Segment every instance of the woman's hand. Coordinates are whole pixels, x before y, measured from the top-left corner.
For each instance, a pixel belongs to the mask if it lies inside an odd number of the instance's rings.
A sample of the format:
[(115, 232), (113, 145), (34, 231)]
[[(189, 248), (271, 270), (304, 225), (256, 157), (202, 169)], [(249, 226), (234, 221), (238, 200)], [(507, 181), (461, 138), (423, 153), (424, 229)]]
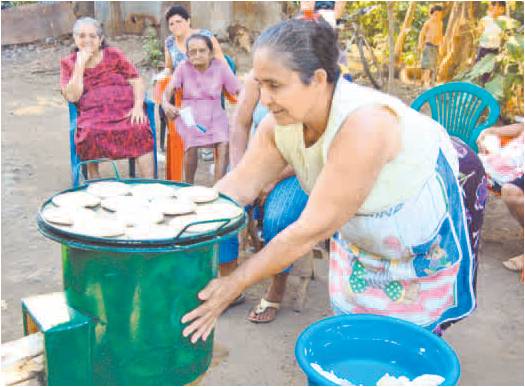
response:
[(94, 51), (90, 48), (85, 48), (83, 49), (78, 51), (77, 54), (76, 59), (76, 63), (77, 63), (83, 67), (84, 67), (89, 60), (93, 55)]
[(137, 104), (130, 110), (126, 116), (126, 117), (130, 117), (131, 121), (132, 124), (137, 125), (142, 124), (146, 122), (146, 118), (142, 104), (139, 105)]
[(200, 337), (204, 342), (210, 334), (216, 323), (217, 319), (222, 313), (241, 293), (243, 289), (239, 282), (232, 276), (212, 280), (198, 295), (199, 299), (205, 302), (200, 306), (183, 316), (181, 321), (183, 324), (191, 322), (192, 323), (183, 330), (183, 336), (186, 337), (192, 335), (191, 342), (196, 343)]
[(163, 103), (165, 104), (162, 104), (163, 109), (167, 117), (172, 120), (176, 118), (179, 114), (179, 109), (177, 108), (172, 104), (168, 103)]

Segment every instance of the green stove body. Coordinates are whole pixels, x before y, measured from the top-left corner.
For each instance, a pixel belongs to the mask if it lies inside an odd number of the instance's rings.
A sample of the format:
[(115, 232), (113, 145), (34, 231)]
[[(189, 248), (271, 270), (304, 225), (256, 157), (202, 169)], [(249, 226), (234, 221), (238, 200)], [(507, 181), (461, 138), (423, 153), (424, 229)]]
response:
[[(246, 223), (246, 216), (213, 232), (195, 234), (170, 241), (133, 241), (74, 236), (45, 222), (39, 215), (38, 222), (40, 231), (47, 237), (62, 244), (62, 253), (64, 296), (48, 302), (48, 308), (41, 299), (39, 306), (35, 300), (23, 302), (24, 322), (26, 333), (37, 330), (44, 332), (48, 385), (183, 385), (193, 382), (207, 370), (212, 358), (213, 334), (204, 342), (191, 343), (189, 338), (182, 337), (182, 316), (200, 305), (197, 295), (218, 273), (218, 244), (221, 239), (235, 235)], [(53, 309), (61, 311), (62, 317), (57, 319)]]

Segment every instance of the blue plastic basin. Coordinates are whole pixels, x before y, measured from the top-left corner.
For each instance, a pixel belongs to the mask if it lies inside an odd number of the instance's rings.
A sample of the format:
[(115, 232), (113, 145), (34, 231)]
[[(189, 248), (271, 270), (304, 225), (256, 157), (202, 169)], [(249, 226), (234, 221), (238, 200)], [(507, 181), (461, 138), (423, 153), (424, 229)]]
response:
[(295, 354), (299, 365), (307, 377), (309, 385), (337, 385), (313, 369), (310, 363), (316, 363), (327, 372), (333, 371), (336, 376), (347, 380), (356, 385), (374, 385), (386, 373), (398, 377), (404, 375), (411, 380), (423, 374), (434, 374), (442, 376), (445, 380), (441, 385), (456, 385), (460, 376), (460, 366), (458, 358), (454, 351), (444, 340), (427, 330), (407, 321), (389, 317), (374, 315), (361, 314), (357, 315), (340, 315), (318, 321), (306, 328), (298, 338), (295, 349)]

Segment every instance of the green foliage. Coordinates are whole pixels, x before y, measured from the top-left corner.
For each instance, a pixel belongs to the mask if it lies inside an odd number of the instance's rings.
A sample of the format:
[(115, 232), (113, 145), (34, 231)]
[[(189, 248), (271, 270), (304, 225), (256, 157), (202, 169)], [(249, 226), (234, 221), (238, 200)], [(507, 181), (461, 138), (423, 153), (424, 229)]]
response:
[[(364, 34), (369, 42), (378, 50), (382, 52), (381, 57), (388, 58), (389, 52), (388, 43), (388, 24), (386, 2), (382, 1), (349, 1), (346, 6), (346, 10), (347, 14), (352, 14), (363, 8), (374, 5), (380, 5), (376, 9), (360, 18), (360, 24)], [(433, 2), (418, 2), (415, 11), (413, 23), (410, 30), (407, 34), (402, 55), (402, 62), (413, 65), (418, 61), (417, 45), (419, 33), (424, 23), (428, 18), (430, 6)], [(396, 38), (399, 33), (399, 30), (403, 23), (406, 12), (409, 6), (409, 1), (396, 1), (394, 4), (394, 9), (396, 32)]]
[(147, 28), (145, 34), (145, 38), (144, 42), (143, 47), (146, 53), (146, 60), (147, 64), (155, 68), (161, 67), (163, 63), (163, 54), (161, 46), (155, 28)]
[(15, 7), (28, 5), (37, 3), (37, 1), (2, 1), (1, 3), (2, 9), (10, 8)]
[[(523, 101), (524, 51), (523, 26), (517, 30), (513, 29), (517, 25), (516, 21), (511, 21), (503, 24), (506, 28), (503, 48), (500, 53), (487, 55), (478, 62), (468, 71), (459, 75), (454, 79), (468, 81), (479, 84), (484, 87), (499, 101), (502, 106), (503, 115), (508, 117), (518, 112), (523, 113), (523, 107), (515, 105), (522, 105)], [(483, 74), (489, 74), (489, 80), (483, 85)]]

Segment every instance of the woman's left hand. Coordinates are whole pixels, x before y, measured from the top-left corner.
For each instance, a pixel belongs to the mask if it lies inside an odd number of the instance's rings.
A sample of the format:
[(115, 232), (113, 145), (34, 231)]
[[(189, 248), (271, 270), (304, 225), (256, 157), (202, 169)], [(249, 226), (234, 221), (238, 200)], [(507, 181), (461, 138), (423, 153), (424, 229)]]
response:
[(142, 104), (138, 105), (136, 105), (130, 110), (126, 116), (126, 117), (130, 117), (131, 121), (132, 124), (137, 125), (142, 124), (146, 122), (146, 118)]
[(186, 337), (192, 335), (191, 342), (196, 343), (200, 337), (205, 342), (216, 323), (217, 319), (228, 306), (239, 296), (242, 291), (242, 286), (231, 276), (221, 278), (212, 280), (198, 295), (199, 299), (205, 302), (184, 316), (181, 321), (183, 324), (191, 322), (192, 323), (183, 330), (183, 336)]

